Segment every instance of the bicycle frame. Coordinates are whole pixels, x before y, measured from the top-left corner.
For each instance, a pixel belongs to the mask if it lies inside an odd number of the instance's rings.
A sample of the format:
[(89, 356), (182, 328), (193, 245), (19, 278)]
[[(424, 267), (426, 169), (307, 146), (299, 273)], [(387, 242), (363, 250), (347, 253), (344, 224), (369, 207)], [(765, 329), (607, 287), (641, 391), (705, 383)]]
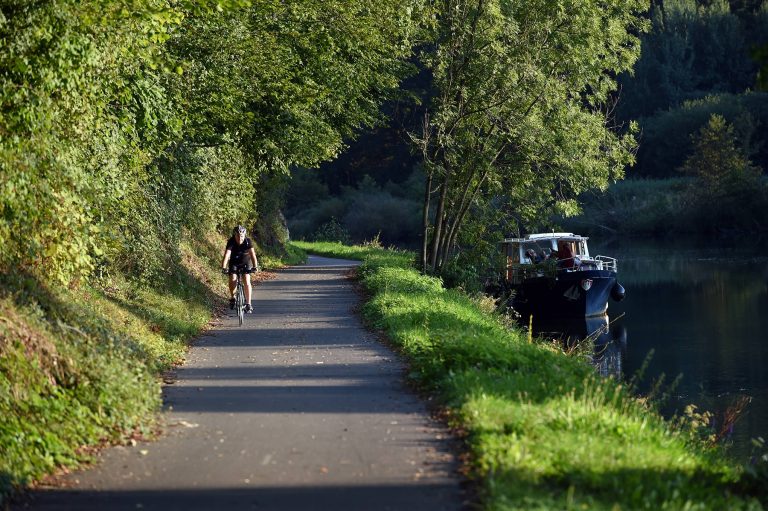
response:
[(238, 316), (238, 320), (240, 327), (243, 323), (244, 319), (245, 300), (244, 299), (244, 288), (241, 277), (242, 276), (238, 275), (236, 287), (236, 308)]
[(243, 276), (254, 271), (244, 266), (236, 266), (233, 270), (228, 272), (228, 274), (237, 276), (236, 280), (235, 299), (235, 309), (237, 310), (239, 326), (242, 326), (244, 319), (245, 302), (244, 293)]

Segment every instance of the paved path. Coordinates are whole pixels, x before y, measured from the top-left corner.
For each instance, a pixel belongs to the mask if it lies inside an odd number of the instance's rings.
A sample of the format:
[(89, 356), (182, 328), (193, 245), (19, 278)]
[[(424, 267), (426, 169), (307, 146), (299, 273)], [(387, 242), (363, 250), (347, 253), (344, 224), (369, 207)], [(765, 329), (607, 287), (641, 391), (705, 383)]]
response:
[(26, 505), (33, 509), (116, 509), (391, 510), (460, 510), (463, 498), (446, 431), (429, 418), (425, 405), (402, 384), (404, 365), (363, 328), (353, 309), (360, 302), (346, 276), (353, 262), (311, 257), (308, 266), (289, 268), (254, 289), (254, 312), (240, 328), (233, 316), (225, 318), (223, 325), (197, 341), (177, 375), (177, 382), (164, 388), (167, 431), (159, 441), (105, 450), (97, 468), (68, 475), (62, 487), (37, 490)]

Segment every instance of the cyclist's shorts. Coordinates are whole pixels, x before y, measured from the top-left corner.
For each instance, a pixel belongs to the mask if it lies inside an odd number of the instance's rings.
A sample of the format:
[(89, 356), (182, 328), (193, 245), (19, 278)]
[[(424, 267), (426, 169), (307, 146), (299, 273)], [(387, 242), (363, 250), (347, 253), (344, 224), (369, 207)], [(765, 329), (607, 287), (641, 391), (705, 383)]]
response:
[(234, 262), (230, 262), (229, 265), (229, 270), (230, 272), (235, 271), (236, 268), (246, 267), (248, 270), (252, 270), (253, 266), (251, 262), (245, 263), (241, 263), (236, 261)]

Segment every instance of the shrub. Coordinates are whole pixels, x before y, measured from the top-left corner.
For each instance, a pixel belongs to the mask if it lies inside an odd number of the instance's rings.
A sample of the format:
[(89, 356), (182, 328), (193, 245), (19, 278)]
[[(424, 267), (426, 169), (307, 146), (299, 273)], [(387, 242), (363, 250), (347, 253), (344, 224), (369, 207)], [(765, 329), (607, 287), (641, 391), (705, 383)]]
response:
[(315, 241), (336, 242), (346, 244), (350, 243), (350, 237), (348, 232), (333, 216), (329, 221), (320, 226), (313, 236), (314, 240)]

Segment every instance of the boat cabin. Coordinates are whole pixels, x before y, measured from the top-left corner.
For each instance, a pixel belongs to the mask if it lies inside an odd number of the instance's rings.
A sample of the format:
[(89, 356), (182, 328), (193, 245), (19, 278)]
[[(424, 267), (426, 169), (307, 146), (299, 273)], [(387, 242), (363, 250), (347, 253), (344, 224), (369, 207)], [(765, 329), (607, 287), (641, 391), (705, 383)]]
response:
[(590, 270), (604, 270), (616, 271), (616, 260), (612, 258), (603, 256), (590, 257), (587, 241), (589, 238), (571, 233), (545, 233), (529, 235), (523, 238), (513, 238), (505, 239), (502, 243), (502, 249), (506, 259), (506, 279), (514, 284), (520, 283), (523, 279), (535, 276), (541, 276), (563, 272)]

